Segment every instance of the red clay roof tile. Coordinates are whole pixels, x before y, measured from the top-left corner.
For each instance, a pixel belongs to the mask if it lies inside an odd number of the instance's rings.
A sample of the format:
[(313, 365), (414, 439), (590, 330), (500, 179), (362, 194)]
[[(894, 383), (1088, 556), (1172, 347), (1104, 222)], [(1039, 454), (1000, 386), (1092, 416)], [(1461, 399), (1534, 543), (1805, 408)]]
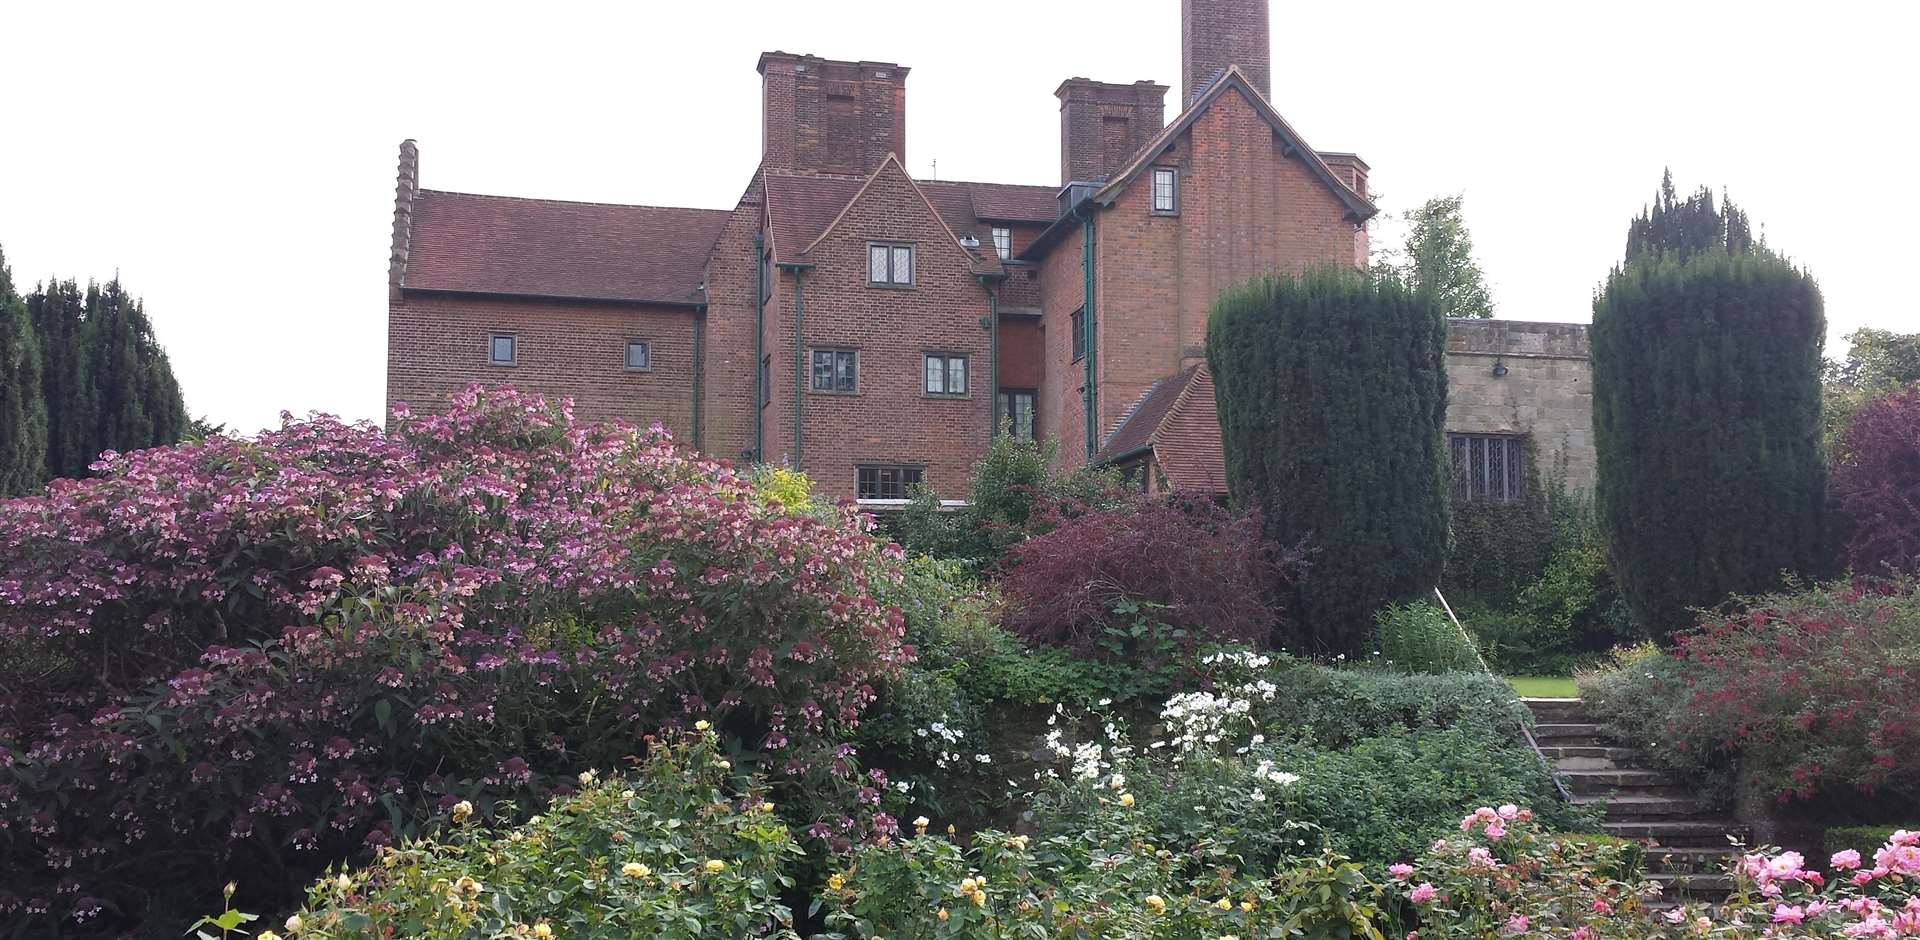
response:
[(416, 197), (404, 287), (408, 289), (659, 303), (696, 303), (704, 300), (699, 290), (709, 256), (730, 213), (722, 210), (585, 203), (422, 190)]

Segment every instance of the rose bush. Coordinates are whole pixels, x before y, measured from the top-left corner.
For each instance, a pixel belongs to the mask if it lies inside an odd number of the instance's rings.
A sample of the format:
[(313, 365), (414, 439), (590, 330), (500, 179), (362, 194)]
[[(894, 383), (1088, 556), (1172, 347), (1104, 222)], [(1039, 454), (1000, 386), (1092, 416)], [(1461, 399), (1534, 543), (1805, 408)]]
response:
[(294, 940), (346, 940), (350, 938), (496, 936), (591, 938), (775, 937), (796, 940), (792, 914), (780, 894), (794, 883), (786, 870), (801, 851), (756, 781), (740, 776), (719, 751), (714, 734), (700, 730), (658, 745), (633, 772), (606, 777), (583, 771), (581, 791), (505, 832), (491, 832), (463, 819), (438, 837), (383, 849), (365, 870), (346, 869), (311, 886), (305, 906), (279, 926)]
[(845, 738), (880, 683), (907, 658), (900, 613), (875, 598), (876, 588), (898, 578), (898, 560), (847, 510), (781, 511), (725, 466), (678, 447), (663, 432), (576, 424), (568, 411), (507, 390), (471, 388), (440, 417), (397, 411), (391, 431), (315, 417), (248, 440), (227, 438), (102, 458), (96, 479), (54, 482), (45, 495), (0, 504), (0, 641), (34, 649), (32, 660), (8, 660), (0, 751), (0, 916), (67, 918), (98, 927), (203, 902), (226, 876), (239, 877), (242, 902), (272, 904), (326, 863), (415, 834), (464, 798), (486, 811), (502, 798), (529, 803), (569, 791), (573, 774), (633, 752), (644, 733), (710, 719), (739, 758), (765, 768), (810, 833), (842, 844), (888, 819), (873, 812), (879, 780), (861, 776)]

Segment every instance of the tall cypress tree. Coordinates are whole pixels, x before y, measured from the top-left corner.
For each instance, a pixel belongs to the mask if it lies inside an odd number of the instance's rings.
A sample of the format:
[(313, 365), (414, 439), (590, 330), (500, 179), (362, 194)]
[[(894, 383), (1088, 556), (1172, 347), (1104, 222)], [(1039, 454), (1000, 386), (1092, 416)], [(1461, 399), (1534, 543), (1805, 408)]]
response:
[(88, 453), (94, 437), (94, 399), (88, 378), (89, 357), (86, 352), (86, 296), (73, 280), (42, 283), (26, 299), (42, 353), (42, 387), (48, 422), (46, 472), (51, 477), (83, 477), (96, 452)]
[(34, 491), (46, 480), (47, 414), (43, 395), (41, 354), (29, 310), (13, 285), (11, 271), (0, 251), (0, 497), (10, 497)]
[(1215, 302), (1208, 325), (1207, 358), (1214, 380), (1230, 493), (1237, 504), (1261, 509), (1268, 535), (1284, 545), (1308, 544), (1312, 571), (1290, 601), (1295, 640), (1321, 651), (1358, 652), (1367, 640), (1378, 606), (1421, 596), (1436, 584), (1444, 561), (1447, 519), (1443, 429), (1446, 397), (1445, 321), (1431, 293), (1413, 291), (1400, 278), (1366, 276), (1350, 269), (1329, 267), (1293, 276), (1268, 276), (1226, 291)]
[(1753, 239), (1745, 215), (1730, 204), (1717, 211), (1707, 190), (1677, 201), (1669, 175), (1655, 204), (1629, 227), (1628, 254), (1595, 301), (1592, 331), (1593, 391), (1598, 503), (1618, 582), (1639, 627), (1665, 637), (1691, 623), (1688, 607), (1712, 607), (1735, 595), (1778, 588), (1783, 571), (1817, 578), (1829, 570), (1821, 428), (1821, 350), (1825, 329), (1821, 296), (1812, 278)]
[(27, 300), (43, 353), (42, 385), (48, 418), (47, 472), (56, 477), (81, 477), (104, 450), (126, 451), (179, 442), (188, 432), (188, 416), (167, 357), (155, 339), (141, 303), (126, 292), (116, 279), (103, 286), (91, 284), (83, 293), (74, 281), (56, 281), (39, 288)]

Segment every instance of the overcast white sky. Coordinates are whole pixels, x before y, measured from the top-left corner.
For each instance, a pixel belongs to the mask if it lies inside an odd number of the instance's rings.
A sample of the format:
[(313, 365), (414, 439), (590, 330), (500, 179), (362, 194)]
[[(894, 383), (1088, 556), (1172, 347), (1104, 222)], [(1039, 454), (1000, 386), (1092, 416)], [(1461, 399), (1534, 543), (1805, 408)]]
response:
[[(758, 159), (758, 52), (774, 49), (908, 65), (908, 169), (921, 175), (1031, 184), (1058, 181), (1057, 83), (1070, 76), (1170, 84), (1169, 117), (1179, 96), (1178, 0), (1036, 0), (1022, 4), (739, 0), (703, 3), (189, 4), (1, 0), (0, 240), (19, 282), (119, 275), (146, 303), (193, 410), (246, 432), (276, 422), (280, 409), (378, 419), (384, 410), (385, 276), (396, 144), (417, 137), (427, 188), (628, 203), (730, 207)], [(1861, 324), (1920, 331), (1912, 280), (1920, 250), (1920, 180), (1915, 179), (1918, 3), (1715, 2), (1275, 2), (1274, 103), (1316, 149), (1360, 152), (1389, 212), (1458, 190), (1502, 317), (1585, 321), (1593, 288), (1621, 252), (1626, 224), (1671, 165), (1681, 186), (1727, 187), (1779, 247), (1820, 278), (1835, 337)]]

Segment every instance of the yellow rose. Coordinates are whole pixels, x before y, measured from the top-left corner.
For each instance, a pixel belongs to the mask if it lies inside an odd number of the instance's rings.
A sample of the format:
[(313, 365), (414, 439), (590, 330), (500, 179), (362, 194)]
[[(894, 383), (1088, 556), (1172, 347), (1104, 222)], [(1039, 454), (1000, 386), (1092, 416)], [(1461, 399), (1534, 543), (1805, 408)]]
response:
[(451, 808), (451, 819), (457, 823), (465, 822), (472, 816), (474, 809), (472, 802), (461, 800)]
[(845, 879), (843, 875), (836, 873), (827, 879), (827, 884), (830, 889), (836, 891), (840, 890), (844, 887)]
[(725, 871), (727, 866), (725, 862), (717, 859), (707, 860), (704, 866), (705, 870), (710, 873), (720, 873)]
[(772, 802), (762, 802), (759, 806), (759, 812), (770, 814), (774, 812), (776, 807)]
[(649, 875), (651, 872), (650, 868), (646, 865), (634, 862), (628, 862), (623, 864), (621, 870), (623, 875), (632, 878), (643, 878)]
[(1131, 793), (1124, 793), (1118, 798), (1121, 805), (1125, 807), (1133, 807), (1137, 801)]
[(1215, 903), (1215, 907), (1221, 910), (1229, 910), (1233, 907), (1230, 899), (1223, 897)]
[(589, 769), (582, 772), (578, 775), (578, 780), (582, 787), (591, 787), (595, 783), (596, 777), (595, 770)]
[(543, 922), (533, 925), (532, 930), (533, 935), (541, 940), (549, 940), (553, 935), (552, 928), (547, 924)]
[(337, 889), (343, 892), (348, 891), (351, 887), (351, 882), (346, 873), (340, 873), (335, 880), (335, 885)]
[(983, 907), (987, 899), (985, 892), (976, 889), (970, 896), (971, 902), (977, 907)]
[(271, 930), (260, 931), (255, 940), (280, 940), (279, 935)]
[(703, 719), (696, 722), (694, 727), (697, 731), (704, 732), (710, 730), (711, 724), (706, 720)]
[(1148, 910), (1155, 914), (1159, 914), (1164, 913), (1166, 906), (1166, 901), (1157, 895), (1149, 895), (1144, 899), (1143, 903)]
[(1253, 902), (1243, 900), (1240, 905), (1241, 910), (1244, 912), (1251, 912), (1254, 908)]

